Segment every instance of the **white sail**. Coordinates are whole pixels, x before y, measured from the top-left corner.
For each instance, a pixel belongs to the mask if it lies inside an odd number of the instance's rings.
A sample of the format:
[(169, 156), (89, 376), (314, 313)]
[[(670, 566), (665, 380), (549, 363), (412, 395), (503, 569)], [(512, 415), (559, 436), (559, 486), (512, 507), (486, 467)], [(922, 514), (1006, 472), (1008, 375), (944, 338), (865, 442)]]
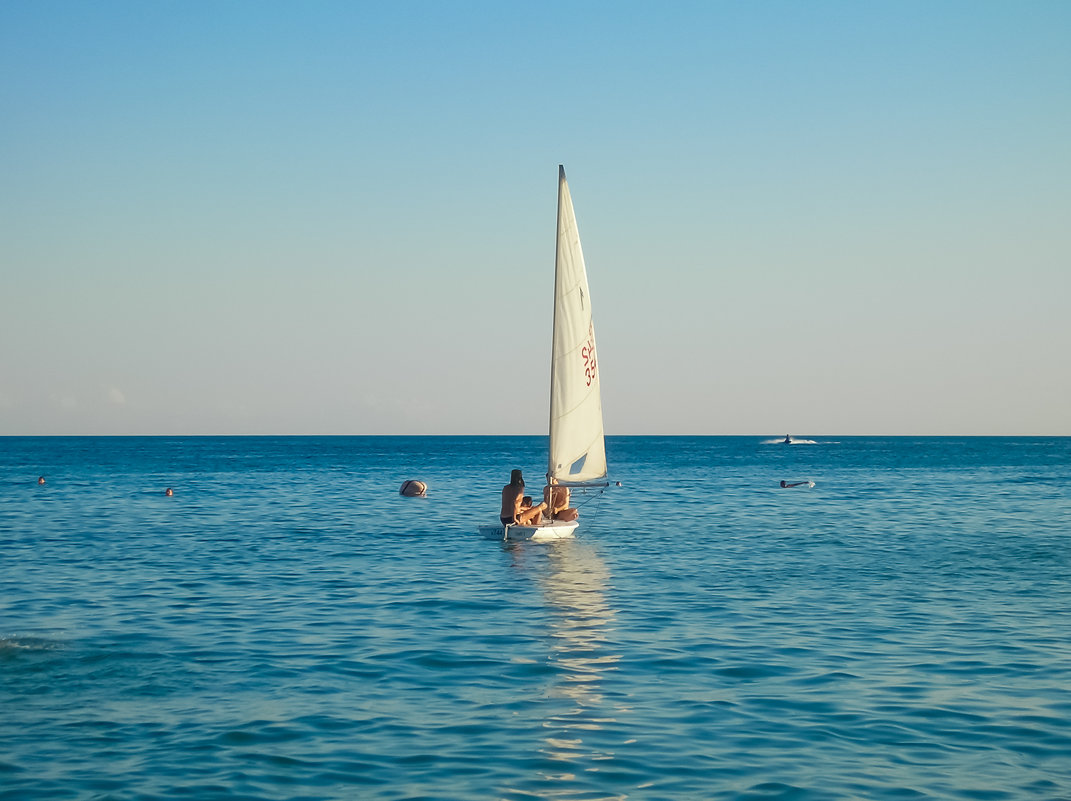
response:
[(548, 476), (572, 484), (596, 481), (606, 477), (606, 462), (599, 377), (588, 284), (577, 224), (563, 166), (559, 166), (558, 218), (552, 358), (551, 370), (550, 432)]

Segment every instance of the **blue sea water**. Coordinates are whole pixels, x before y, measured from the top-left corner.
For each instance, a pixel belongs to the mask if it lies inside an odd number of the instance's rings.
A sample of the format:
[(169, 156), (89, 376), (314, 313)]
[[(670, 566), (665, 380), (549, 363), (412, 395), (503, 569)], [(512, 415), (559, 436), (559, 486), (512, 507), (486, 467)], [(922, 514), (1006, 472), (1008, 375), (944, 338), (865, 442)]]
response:
[[(1071, 438), (815, 438), (814, 444), (783, 446), (755, 437), (611, 437), (607, 445), (615, 487), (582, 498), (578, 539), (544, 546), (480, 539), (475, 526), (496, 519), (499, 491), (511, 468), (521, 467), (538, 495), (546, 441), (538, 437), (339, 437), (335, 438), (2, 438), (0, 448), (0, 799), (1048, 799), (1071, 798)], [(429, 482), (427, 499), (401, 498), (397, 487), (408, 477)], [(778, 482), (810, 479), (815, 487), (782, 489)]]

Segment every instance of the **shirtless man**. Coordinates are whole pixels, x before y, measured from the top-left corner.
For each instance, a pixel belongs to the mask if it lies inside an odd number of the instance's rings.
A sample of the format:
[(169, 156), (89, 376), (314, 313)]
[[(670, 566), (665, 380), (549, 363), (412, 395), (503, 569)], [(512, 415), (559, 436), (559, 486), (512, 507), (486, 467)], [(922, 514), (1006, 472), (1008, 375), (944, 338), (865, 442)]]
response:
[(538, 521), (547, 504), (541, 503), (537, 506), (529, 506), (525, 508), (523, 504), (525, 486), (520, 469), (516, 469), (511, 472), (511, 482), (503, 487), (500, 519), (503, 525), (529, 525), (533, 520)]

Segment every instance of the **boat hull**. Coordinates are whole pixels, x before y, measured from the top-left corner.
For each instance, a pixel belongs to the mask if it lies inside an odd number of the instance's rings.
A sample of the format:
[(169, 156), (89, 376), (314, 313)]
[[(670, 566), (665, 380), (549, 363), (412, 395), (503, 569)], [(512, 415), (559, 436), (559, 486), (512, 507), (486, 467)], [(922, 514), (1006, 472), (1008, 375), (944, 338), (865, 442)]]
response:
[(482, 525), (478, 527), (480, 534), (486, 538), (502, 540), (542, 542), (574, 538), (576, 529), (579, 525), (577, 521), (563, 521), (557, 520), (533, 525), (510, 525), (507, 532), (502, 524)]

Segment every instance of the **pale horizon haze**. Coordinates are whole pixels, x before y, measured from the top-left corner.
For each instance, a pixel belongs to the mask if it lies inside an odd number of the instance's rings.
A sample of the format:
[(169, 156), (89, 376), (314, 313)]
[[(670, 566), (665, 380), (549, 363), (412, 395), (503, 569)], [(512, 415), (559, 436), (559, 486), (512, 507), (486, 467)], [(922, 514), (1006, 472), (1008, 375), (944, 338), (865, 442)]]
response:
[(676, 2), (664, 3), (322, 2), (15, 2), (0, 6), (0, 435), (155, 434), (539, 434), (546, 433), (558, 163), (565, 165), (584, 247), (594, 311), (607, 434), (1071, 435), (1071, 2)]

